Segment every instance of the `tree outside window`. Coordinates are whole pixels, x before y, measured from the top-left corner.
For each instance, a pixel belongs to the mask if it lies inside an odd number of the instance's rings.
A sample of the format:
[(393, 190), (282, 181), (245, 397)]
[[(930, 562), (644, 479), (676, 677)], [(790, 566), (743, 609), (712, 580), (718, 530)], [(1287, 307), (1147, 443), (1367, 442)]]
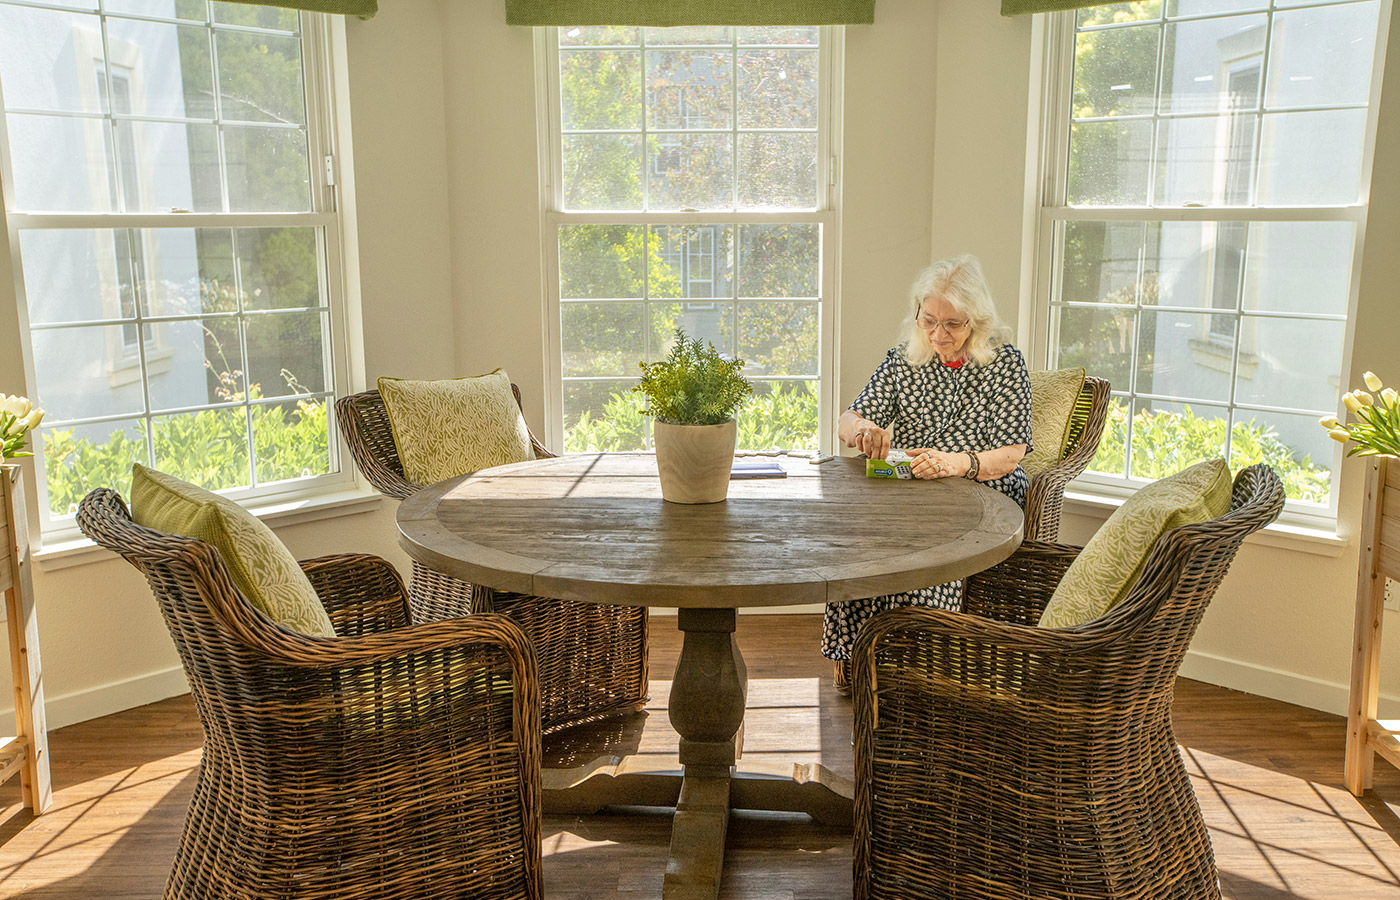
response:
[(713, 343), (726, 356), (742, 358), (759, 395), (739, 417), (742, 448), (816, 448), (821, 390), (822, 247), (832, 221), (818, 177), (822, 131), (820, 109), (823, 28), (673, 28), (583, 27), (558, 29), (551, 37), (556, 68), (550, 75), (558, 100), (555, 141), (560, 182), (550, 220), (557, 227), (560, 391), (565, 450), (643, 450), (649, 443), (648, 424), (632, 388), (640, 363), (665, 356), (677, 329)]

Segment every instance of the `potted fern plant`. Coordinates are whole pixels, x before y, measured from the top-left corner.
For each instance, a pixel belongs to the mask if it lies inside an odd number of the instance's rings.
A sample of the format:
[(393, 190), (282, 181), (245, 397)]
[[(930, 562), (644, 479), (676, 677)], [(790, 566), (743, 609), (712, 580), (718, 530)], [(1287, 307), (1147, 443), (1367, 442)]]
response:
[(666, 358), (653, 363), (640, 363), (643, 373), (640, 383), (632, 389), (648, 397), (647, 414), (654, 418), (653, 435), (663, 500), (689, 504), (718, 502), (725, 499), (737, 438), (736, 412), (753, 390), (741, 373), (743, 360), (725, 360), (711, 344), (688, 338), (678, 328), (675, 342)]

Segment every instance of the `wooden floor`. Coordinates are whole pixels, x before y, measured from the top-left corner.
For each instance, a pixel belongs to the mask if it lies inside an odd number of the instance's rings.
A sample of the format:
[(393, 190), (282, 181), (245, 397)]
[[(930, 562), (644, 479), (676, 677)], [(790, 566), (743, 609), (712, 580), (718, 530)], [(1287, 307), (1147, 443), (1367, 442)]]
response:
[[(1177, 690), (1176, 722), (1185, 760), (1212, 833), (1226, 898), (1233, 900), (1371, 900), (1400, 900), (1400, 771), (1378, 765), (1376, 790), (1360, 803), (1341, 787), (1343, 719), (1183, 679)], [(200, 758), (200, 733), (188, 697), (181, 697), (55, 731), (50, 735), (56, 800), (52, 812), (34, 820), (18, 807), (18, 785), (13, 781), (0, 789), (0, 897), (144, 900), (159, 898)], [(744, 758), (819, 760), (838, 771), (850, 772), (850, 706), (831, 689), (829, 667), (817, 656), (818, 617), (743, 616), (739, 627), (751, 681)], [(669, 815), (633, 809), (586, 818), (547, 816), (544, 821), (545, 885), (548, 900), (659, 897), (669, 838)], [(803, 816), (736, 814), (729, 833), (723, 897), (774, 900), (850, 897), (850, 834), (816, 826)], [(669, 756), (675, 743), (666, 724), (664, 700), (679, 643), (670, 619), (657, 619), (652, 630), (653, 709), (637, 739), (640, 751)]]

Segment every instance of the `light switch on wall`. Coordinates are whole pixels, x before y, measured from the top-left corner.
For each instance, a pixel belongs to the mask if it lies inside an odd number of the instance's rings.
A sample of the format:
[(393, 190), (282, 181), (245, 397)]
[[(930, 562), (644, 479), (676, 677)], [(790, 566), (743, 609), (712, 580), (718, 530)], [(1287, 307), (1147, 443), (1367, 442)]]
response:
[(1400, 588), (1394, 580), (1386, 578), (1385, 591), (1384, 608), (1388, 610), (1400, 610)]

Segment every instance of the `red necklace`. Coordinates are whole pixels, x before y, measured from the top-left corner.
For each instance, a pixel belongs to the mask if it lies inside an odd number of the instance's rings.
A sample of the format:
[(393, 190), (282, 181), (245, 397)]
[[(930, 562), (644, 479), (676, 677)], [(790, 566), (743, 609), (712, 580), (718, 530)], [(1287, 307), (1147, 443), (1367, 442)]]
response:
[(955, 369), (959, 368), (964, 364), (965, 360), (961, 358), (955, 361), (943, 363), (944, 366), (951, 369)]

